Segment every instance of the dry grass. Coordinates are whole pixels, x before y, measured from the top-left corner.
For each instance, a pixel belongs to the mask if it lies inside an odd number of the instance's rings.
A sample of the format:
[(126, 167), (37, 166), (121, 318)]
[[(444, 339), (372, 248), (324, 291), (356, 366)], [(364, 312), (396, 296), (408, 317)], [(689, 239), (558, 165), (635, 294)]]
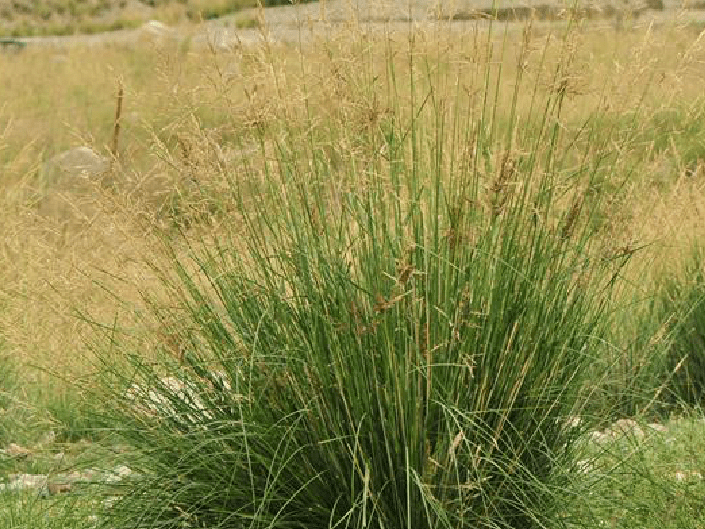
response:
[[(0, 95), (3, 129), (0, 138), (3, 243), (0, 247), (0, 330), (13, 354), (26, 362), (75, 376), (88, 370), (89, 326), (75, 315), (75, 307), (85, 308), (97, 321), (129, 327), (139, 320), (130, 305), (141, 306), (143, 291), (158, 289), (157, 277), (144, 260), (161, 261), (153, 229), (176, 224), (199, 235), (238, 230), (228, 198), (228, 178), (238, 178), (238, 168), (248, 164), (257, 175), (277, 168), (272, 161), (276, 137), (299, 138), (339, 171), (332, 193), (365, 184), (365, 164), (389, 164), (382, 150), (389, 120), (409, 120), (408, 62), (404, 60), (408, 35), (363, 35), (353, 28), (333, 39), (300, 49), (287, 46), (234, 49), (230, 52), (194, 51), (184, 46), (137, 51), (128, 47), (72, 48), (64, 51), (28, 50), (18, 55), (0, 55)], [(513, 28), (505, 41), (499, 34), (489, 46), (482, 33), (455, 34), (442, 25), (415, 34), (417, 92), (425, 95), (426, 121), (457, 112), (476, 124), (487, 59), (492, 56), (492, 85), (502, 64), (502, 83), (488, 92), (496, 103), (498, 123), (511, 113), (515, 76), (524, 75), (516, 103), (519, 116), (544, 111), (532, 107), (533, 90), (565, 92), (564, 127), (575, 132), (574, 142), (593, 141), (585, 153), (596, 160), (621, 148), (619, 166), (626, 174), (637, 166), (622, 188), (615, 188), (610, 216), (605, 221), (606, 246), (615, 252), (647, 242), (656, 244), (634, 258), (635, 275), (648, 265), (652, 274), (671, 273), (692, 238), (705, 236), (702, 170), (686, 177), (687, 167), (677, 164), (678, 136), (668, 149), (655, 153), (650, 117), (660, 111), (700, 101), (705, 53), (693, 32), (668, 29), (615, 33), (576, 31), (565, 41), (544, 31), (524, 34), (523, 43)], [(35, 201), (42, 194), (62, 192), (41, 179), (44, 160), (72, 146), (88, 144), (107, 156), (112, 135), (118, 79), (124, 86), (119, 155), (114, 163), (110, 186), (95, 187), (93, 214), (82, 219), (67, 214), (46, 218), (37, 213)], [(486, 174), (488, 205), (500, 211), (504, 194), (514, 186), (509, 160), (530, 150), (533, 130), (518, 130), (502, 152), (492, 153), (497, 171)], [(458, 165), (473, 163), (472, 139), (448, 130), (448, 143)], [(564, 201), (572, 231), (577, 197), (557, 197)], [(396, 86), (384, 75), (390, 59), (395, 66)], [(638, 288), (645, 288), (652, 279), (641, 274)], [(167, 196), (179, 209), (163, 208)], [(596, 108), (603, 110), (598, 122), (593, 117)]]

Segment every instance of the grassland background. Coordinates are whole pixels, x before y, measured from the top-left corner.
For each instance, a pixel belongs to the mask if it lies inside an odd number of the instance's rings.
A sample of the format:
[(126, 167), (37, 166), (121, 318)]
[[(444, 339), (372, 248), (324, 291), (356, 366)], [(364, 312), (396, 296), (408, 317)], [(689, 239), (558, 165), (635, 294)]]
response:
[(137, 27), (150, 20), (156, 20), (168, 24), (176, 24), (184, 22), (195, 22), (217, 18), (249, 8), (261, 6), (265, 7), (289, 3), (282, 0), (269, 0), (259, 3), (255, 0), (3, 0), (0, 4), (0, 36), (19, 36), (89, 34)]
[[(49, 428), (81, 426), (79, 382), (89, 381), (95, 369), (96, 320), (107, 326), (116, 321), (132, 329), (146, 356), (169, 341), (160, 331), (161, 322), (146, 319), (143, 292), (165, 296), (152, 264), (169, 262), (158, 250), (163, 233), (187, 232), (192, 240), (236, 233), (240, 228), (226, 178), (257, 155), (273, 163), (277, 137), (308, 145), (327, 160), (347, 187), (360, 185), (348, 171), (350, 160), (369, 161), (379, 148), (387, 116), (412, 97), (405, 86), (394, 95), (382, 81), (389, 60), (394, 61), (398, 75), (434, 86), (433, 97), (450, 105), (459, 92), (471, 101), (483, 93), (481, 68), (492, 63), (491, 80), (503, 79), (495, 93), (496, 123), (508, 119), (515, 76), (521, 70), (529, 87), (546, 94), (559, 88), (545, 83), (546, 73), (570, 55), (560, 89), (566, 92), (561, 124), (594, 160), (618, 154), (613, 190), (600, 225), (603, 244), (594, 250), (602, 258), (634, 252), (614, 303), (634, 307), (615, 318), (612, 350), (619, 356), (644, 333), (647, 342), (659, 341), (659, 322), (644, 328), (647, 303), (664, 277), (689, 281), (683, 272), (694, 243), (705, 238), (704, 109), (705, 48), (699, 28), (690, 26), (639, 27), (630, 31), (594, 32), (588, 25), (574, 29), (568, 39), (546, 29), (529, 33), (516, 26), (499, 30), (488, 48), (475, 32), (457, 33), (442, 23), (419, 29), (415, 40), (417, 72), (407, 71), (408, 34), (369, 35), (354, 25), (331, 39), (300, 47), (277, 43), (222, 51), (191, 48), (188, 42), (139, 49), (129, 46), (42, 48), (0, 54), (0, 223), (3, 239), (0, 249), (0, 335), (4, 349), (19, 366), (14, 393), (25, 403), (24, 428), (16, 427), (13, 440), (31, 444)], [(87, 145), (109, 157), (118, 85), (125, 87), (119, 149), (108, 180), (92, 189), (88, 208), (67, 182), (46, 180), (44, 162), (72, 146)], [(532, 130), (518, 131), (512, 153), (529, 149)], [(533, 91), (521, 91), (517, 104), (519, 114), (530, 112)], [(184, 17), (184, 6), (165, 4), (162, 12)], [(694, 443), (677, 454), (693, 452), (700, 434), (684, 428)], [(61, 205), (46, 214), (42, 204), (58, 197)], [(459, 160), (468, 155), (468, 145), (455, 144)], [(419, 118), (431, 123), (438, 116), (424, 111)], [(675, 523), (664, 514), (653, 527)], [(521, 42), (528, 42), (528, 56), (520, 53)], [(662, 508), (671, 500), (659, 496)], [(577, 132), (589, 128), (589, 138)], [(671, 448), (655, 448), (660, 455)]]

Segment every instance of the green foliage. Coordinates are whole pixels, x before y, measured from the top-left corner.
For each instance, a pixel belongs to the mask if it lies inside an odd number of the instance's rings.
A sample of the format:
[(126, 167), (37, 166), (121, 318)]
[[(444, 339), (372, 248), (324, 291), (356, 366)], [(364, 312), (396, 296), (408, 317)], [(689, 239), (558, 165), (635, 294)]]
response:
[(13, 403), (13, 395), (17, 381), (17, 372), (9, 356), (2, 348), (2, 343), (0, 340), (0, 446), (4, 446), (9, 440), (11, 429), (9, 418), (9, 411)]
[[(483, 154), (474, 169), (447, 173), (442, 131), (454, 128), (437, 118), (430, 129), (396, 115), (388, 121), (385, 148), (390, 164), (379, 159), (361, 170), (353, 158), (347, 170), (362, 180), (342, 191), (334, 190), (335, 170), (313, 149), (294, 140), (278, 142), (276, 168), (262, 152), (262, 174), (245, 160), (231, 191), (239, 198), (237, 237), (200, 242), (190, 259), (177, 258), (174, 241), (166, 244), (174, 269), (160, 271), (177, 309), (152, 305), (168, 336), (163, 357), (148, 361), (122, 344), (132, 367), (107, 370), (108, 399), (116, 405), (116, 426), (140, 454), (133, 464), (148, 479), (129, 489), (115, 508), (116, 521), (135, 527), (189, 525), (228, 527), (252, 526), (325, 528), (334, 526), (415, 528), (538, 527), (555, 521), (567, 481), (560, 471), (581, 428), (566, 428), (567, 417), (581, 410), (580, 390), (597, 345), (605, 337), (605, 307), (615, 263), (590, 260), (591, 222), (577, 197), (567, 213), (556, 209), (556, 193), (582, 196), (564, 182), (589, 184), (598, 172), (593, 165), (563, 173), (558, 123), (563, 92), (550, 92), (533, 152), (515, 164), (494, 155), (504, 142), (503, 134), (523, 127), (512, 114), (505, 130), (475, 135), (475, 152)], [(412, 105), (410, 116), (433, 111)], [(512, 192), (509, 182), (523, 182), (520, 192)], [(494, 180), (483, 183), (479, 166)], [(306, 137), (293, 129), (288, 138)]]
[(572, 517), (579, 519), (588, 518), (594, 521), (592, 528), (605, 525), (623, 529), (669, 529), (702, 527), (705, 520), (702, 499), (705, 488), (702, 472), (704, 461), (702, 448), (703, 420), (702, 414), (692, 414), (687, 417), (661, 423), (662, 432), (642, 423), (636, 433), (599, 444), (592, 443), (584, 448), (594, 454), (589, 460), (589, 471), (583, 471), (580, 477), (580, 492), (574, 496), (566, 496), (567, 501), (573, 504), (568, 509)]
[(703, 250), (698, 244), (693, 247), (692, 259), (686, 265), (682, 280), (668, 279), (663, 287), (662, 296), (663, 310), (673, 315), (671, 322), (672, 338), (667, 357), (667, 368), (672, 377), (670, 387), (672, 399), (692, 406), (702, 406), (705, 401), (705, 274)]
[(697, 165), (705, 156), (705, 144), (703, 140), (703, 122), (705, 107), (701, 99), (688, 107), (680, 105), (672, 109), (662, 111), (653, 115), (651, 119), (652, 123), (646, 128), (644, 136), (646, 141), (652, 141), (654, 152), (670, 151), (676, 159), (675, 161), (690, 173), (694, 172)]
[(656, 294), (647, 294), (647, 299), (642, 295), (627, 304), (628, 308), (616, 314), (610, 337), (610, 344), (593, 366), (591, 382), (585, 390), (590, 393), (586, 412), (599, 416), (603, 427), (618, 419), (634, 417), (645, 417), (653, 420), (667, 419), (673, 407), (669, 403), (667, 354), (671, 338), (669, 329), (674, 315), (672, 306), (664, 306), (662, 297)]
[(52, 427), (57, 437), (57, 442), (66, 443), (76, 442), (82, 440), (98, 440), (99, 435), (95, 427), (96, 423), (92, 419), (91, 414), (87, 411), (88, 405), (84, 400), (79, 391), (71, 385), (60, 387), (57, 383), (55, 387), (51, 387), (48, 394), (41, 395), (42, 407), (47, 413), (50, 419)]
[(52, 499), (44, 499), (34, 490), (0, 493), (0, 529), (78, 529), (95, 527), (95, 523), (91, 518), (95, 512), (99, 512), (100, 498), (89, 498), (70, 495), (59, 496)]
[[(646, 413), (648, 417), (665, 419), (683, 406), (702, 406), (705, 398), (705, 358), (702, 353), (705, 342), (705, 272), (703, 268), (703, 254), (700, 245), (694, 245), (689, 263), (677, 277), (665, 276), (648, 297), (634, 303), (634, 314), (624, 314), (634, 327), (629, 336), (620, 336), (617, 341), (624, 343), (624, 347), (606, 356), (609, 367), (603, 372), (608, 373), (600, 389), (602, 399), (592, 399), (596, 409), (609, 410), (605, 420), (635, 416)], [(620, 320), (619, 325), (626, 327), (630, 322)]]

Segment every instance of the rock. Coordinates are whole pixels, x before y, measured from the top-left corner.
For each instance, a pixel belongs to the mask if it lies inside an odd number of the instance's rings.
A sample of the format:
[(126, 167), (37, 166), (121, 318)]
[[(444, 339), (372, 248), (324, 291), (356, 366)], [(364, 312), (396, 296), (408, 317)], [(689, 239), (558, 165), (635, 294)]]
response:
[(612, 439), (612, 436), (608, 433), (604, 433), (600, 431), (593, 431), (589, 433), (592, 439), (592, 440), (598, 444), (601, 444)]
[(106, 498), (101, 502), (103, 508), (106, 509), (111, 509), (115, 504), (121, 500), (121, 496), (110, 496)]
[(133, 473), (131, 469), (123, 465), (108, 471), (102, 471), (95, 469), (90, 469), (82, 471), (76, 471), (66, 474), (58, 474), (50, 477), (44, 474), (9, 474), (7, 483), (0, 483), (0, 492), (30, 489), (38, 489), (41, 497), (45, 498), (59, 494), (71, 493), (74, 489), (73, 485), (79, 483), (87, 484), (96, 483), (117, 483), (128, 477), (139, 478), (138, 474)]
[(4, 454), (17, 459), (22, 459), (26, 458), (32, 454), (32, 451), (28, 449), (14, 443), (10, 443), (7, 448), (2, 451)]
[(38, 446), (42, 447), (48, 445), (50, 445), (54, 443), (56, 439), (56, 435), (54, 431), (53, 430), (48, 432), (39, 440)]
[(80, 184), (82, 180), (92, 180), (105, 174), (110, 168), (110, 160), (98, 154), (90, 148), (85, 146), (79, 146), (71, 149), (53, 157), (47, 163), (45, 167), (45, 177), (52, 176), (60, 179), (64, 176)]
[[(646, 435), (637, 422), (631, 419), (619, 419), (603, 431), (591, 431), (590, 435), (593, 441), (599, 444), (610, 441), (618, 440), (627, 437), (641, 439)], [(649, 429), (663, 431), (659, 428), (654, 428), (655, 425), (649, 425)]]
[(30, 488), (41, 488), (45, 486), (47, 481), (47, 476), (38, 474), (11, 474), (9, 477), (9, 482), (6, 484), (0, 484), (0, 491), (7, 490), (22, 490)]
[(207, 381), (202, 379), (203, 386), (188, 380), (181, 380), (174, 377), (162, 377), (159, 383), (150, 388), (143, 387), (138, 384), (134, 384), (125, 392), (125, 397), (133, 403), (134, 410), (141, 414), (160, 417), (167, 417), (176, 421), (185, 427), (199, 426), (206, 429), (206, 422), (215, 418), (204, 401), (202, 393), (209, 391), (205, 382), (209, 382), (210, 390), (216, 392), (222, 391), (231, 392), (231, 385), (227, 375), (221, 371), (210, 371), (207, 375)]
[(579, 473), (587, 474), (588, 473), (592, 472), (594, 469), (592, 462), (589, 460), (582, 460), (577, 462), (577, 469)]
[(696, 471), (680, 471), (675, 473), (675, 477), (676, 481), (681, 482), (691, 480), (702, 480), (702, 474)]
[(50, 483), (46, 486), (50, 495), (54, 495), (63, 494), (71, 492), (71, 483)]
[(80, 146), (64, 152), (51, 158), (44, 166), (42, 175), (41, 190), (42, 196), (38, 203), (39, 213), (43, 216), (53, 218), (60, 221), (73, 219), (77, 217), (91, 217), (95, 212), (95, 189), (104, 184), (111, 168), (111, 163), (109, 159), (98, 154), (90, 148), (85, 146)]
[(633, 419), (622, 419), (617, 421), (610, 426), (609, 430), (613, 437), (616, 438), (623, 436), (633, 436), (637, 438), (643, 438), (644, 433), (640, 426)]
[(132, 474), (132, 470), (126, 466), (122, 465), (115, 468), (112, 472), (108, 473), (105, 477), (105, 482), (110, 483), (114, 483), (122, 481), (126, 477), (130, 476)]
[(565, 425), (567, 429), (572, 429), (580, 427), (583, 423), (583, 420), (578, 416), (568, 416), (565, 421)]
[[(193, 384), (182, 381), (174, 377), (162, 377), (161, 386), (146, 390), (137, 384), (133, 384), (126, 395), (129, 400), (135, 401), (136, 407), (141, 412), (146, 414), (172, 418), (195, 424), (201, 422), (203, 418), (210, 420), (214, 417), (206, 408), (198, 393), (197, 387)], [(180, 410), (175, 407), (176, 401), (181, 401), (183, 408), (201, 412), (202, 418), (190, 414), (186, 414), (185, 417), (180, 416)]]
[(155, 43), (164, 43), (167, 41), (176, 39), (176, 32), (168, 26), (156, 20), (150, 20), (141, 26), (139, 31), (140, 33), (140, 40)]

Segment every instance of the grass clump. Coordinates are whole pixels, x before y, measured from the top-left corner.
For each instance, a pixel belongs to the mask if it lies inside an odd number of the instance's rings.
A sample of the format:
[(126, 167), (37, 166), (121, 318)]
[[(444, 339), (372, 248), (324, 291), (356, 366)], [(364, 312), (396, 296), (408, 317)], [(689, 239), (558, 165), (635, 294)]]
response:
[[(488, 60), (483, 76), (484, 97), (437, 99), (448, 86), (418, 63), (410, 38), (408, 82), (397, 81), (399, 64), (388, 58), (382, 76), (391, 96), (381, 126), (352, 131), (318, 125), (318, 116), (310, 114), (300, 130), (292, 122), (273, 133), (261, 128), (261, 155), (243, 160), (231, 185), (235, 235), (195, 241), (189, 238), (166, 241), (172, 264), (156, 267), (171, 298), (168, 307), (152, 299), (152, 316), (160, 324), (155, 353), (146, 358), (113, 326), (109, 339), (128, 362), (109, 362), (108, 398), (116, 404), (117, 427), (138, 452), (130, 466), (146, 479), (126, 491), (111, 519), (131, 526), (306, 527), (540, 527), (560, 520), (570, 448), (582, 429), (566, 425), (581, 411), (581, 386), (606, 330), (606, 298), (622, 259), (591, 259), (595, 222), (584, 203), (599, 210), (599, 163), (570, 164), (581, 157), (579, 142), (562, 139), (560, 120), (566, 88), (554, 78), (537, 115), (519, 116), (513, 104), (501, 109), (490, 80), (499, 86), (502, 72)], [(324, 158), (316, 137), (356, 144), (362, 153), (354, 157)], [(463, 144), (478, 155), (464, 159), (450, 146)], [(526, 142), (527, 154), (512, 156), (512, 142)], [(466, 122), (464, 109), (473, 104), (477, 122)], [(523, 88), (520, 62), (513, 100)], [(514, 134), (527, 127), (532, 137)], [(563, 61), (552, 74), (560, 79)]]

